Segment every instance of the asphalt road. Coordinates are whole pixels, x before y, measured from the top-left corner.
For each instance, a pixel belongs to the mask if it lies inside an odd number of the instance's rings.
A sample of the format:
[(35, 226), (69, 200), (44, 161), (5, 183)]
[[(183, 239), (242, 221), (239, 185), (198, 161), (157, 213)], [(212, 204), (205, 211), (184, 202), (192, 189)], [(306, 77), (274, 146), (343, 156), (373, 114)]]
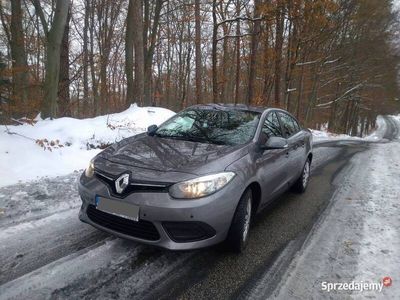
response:
[[(318, 217), (328, 205), (333, 194), (342, 181), (351, 165), (349, 161), (354, 154), (369, 148), (367, 142), (337, 141), (315, 145), (311, 179), (307, 192), (301, 195), (288, 192), (279, 197), (274, 204), (256, 217), (251, 229), (248, 249), (241, 255), (231, 253), (221, 245), (196, 251), (174, 252), (119, 239), (101, 232), (78, 220), (79, 199), (76, 188), (77, 174), (42, 180), (27, 184), (21, 184), (0, 188), (0, 205), (4, 211), (0, 216), (0, 299), (20, 298), (39, 299), (47, 298), (56, 299), (99, 299), (126, 298), (197, 299), (212, 298), (217, 299), (246, 298), (250, 289), (257, 283), (261, 275), (269, 270), (273, 271), (269, 281), (263, 283), (273, 290), (286, 266), (302, 243)], [(390, 140), (398, 135), (398, 128), (391, 118), (385, 118), (387, 125), (385, 139)], [(274, 264), (279, 256), (279, 267)]]

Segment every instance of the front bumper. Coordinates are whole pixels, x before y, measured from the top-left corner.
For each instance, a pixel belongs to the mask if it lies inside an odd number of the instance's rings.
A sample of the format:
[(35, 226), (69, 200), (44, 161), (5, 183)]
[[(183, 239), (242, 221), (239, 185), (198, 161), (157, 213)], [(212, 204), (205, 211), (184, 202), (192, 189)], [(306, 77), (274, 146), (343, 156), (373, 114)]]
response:
[[(108, 233), (127, 239), (174, 250), (181, 250), (207, 247), (225, 240), (237, 205), (243, 191), (237, 175), (224, 189), (207, 197), (193, 200), (181, 200), (175, 199), (165, 192), (138, 192), (132, 193), (122, 199), (112, 196), (105, 184), (95, 177), (89, 179), (82, 175), (79, 185), (79, 191), (82, 201), (82, 205), (79, 215), (80, 220)], [(139, 223), (128, 223), (133, 221), (114, 219), (118, 224), (112, 224), (112, 218), (120, 218), (109, 214), (101, 215), (97, 218), (93, 216), (96, 195), (133, 204), (140, 207), (139, 218)], [(197, 232), (197, 238), (187, 239), (183, 238), (185, 234)], [(150, 233), (150, 235), (140, 234), (135, 231), (136, 227)], [(156, 229), (157, 235), (154, 231), (153, 225)]]

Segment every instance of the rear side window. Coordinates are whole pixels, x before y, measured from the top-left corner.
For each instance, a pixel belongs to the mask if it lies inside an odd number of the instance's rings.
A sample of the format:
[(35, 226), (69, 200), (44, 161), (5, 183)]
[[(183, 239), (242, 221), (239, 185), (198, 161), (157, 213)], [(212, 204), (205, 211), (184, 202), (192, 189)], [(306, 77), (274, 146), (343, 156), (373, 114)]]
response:
[(279, 137), (283, 137), (283, 136), (278, 118), (275, 112), (272, 112), (268, 114), (265, 120), (263, 125), (262, 132), (266, 134), (268, 138), (272, 136)]
[(278, 112), (280, 119), (281, 120), (284, 133), (286, 136), (287, 137), (293, 136), (295, 134), (300, 131), (300, 128), (296, 120), (287, 114), (286, 113)]

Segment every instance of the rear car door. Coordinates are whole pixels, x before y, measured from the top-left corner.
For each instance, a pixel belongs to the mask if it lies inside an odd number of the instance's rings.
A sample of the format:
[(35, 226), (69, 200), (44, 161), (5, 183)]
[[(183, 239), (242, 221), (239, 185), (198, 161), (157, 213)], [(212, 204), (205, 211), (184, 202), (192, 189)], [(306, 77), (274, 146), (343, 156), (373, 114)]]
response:
[(295, 119), (287, 113), (280, 111), (277, 114), (280, 120), (282, 127), (282, 131), (288, 142), (288, 182), (292, 182), (296, 180), (300, 175), (303, 168), (304, 161), (304, 137), (300, 127)]
[[(263, 194), (262, 205), (265, 204), (281, 191), (285, 189), (287, 185), (287, 181), (286, 178), (288, 177), (287, 170), (288, 157), (287, 156), (287, 149), (276, 149), (272, 150), (265, 150), (260, 153), (257, 158), (256, 161), (258, 172), (258, 177), (260, 180), (262, 187), (262, 196)], [(267, 114), (263, 123), (261, 133), (260, 142), (265, 143), (270, 136), (283, 137), (282, 129), (275, 111), (272, 111)]]

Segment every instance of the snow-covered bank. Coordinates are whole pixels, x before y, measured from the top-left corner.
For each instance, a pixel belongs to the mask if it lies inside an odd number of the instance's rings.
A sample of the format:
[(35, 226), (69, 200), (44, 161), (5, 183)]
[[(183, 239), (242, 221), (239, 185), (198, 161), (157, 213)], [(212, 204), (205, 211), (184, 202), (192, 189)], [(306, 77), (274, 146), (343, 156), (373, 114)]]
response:
[(314, 138), (314, 142), (319, 142), (335, 140), (344, 140), (367, 141), (378, 141), (382, 139), (386, 131), (387, 124), (382, 116), (378, 116), (376, 122), (376, 130), (367, 136), (362, 138), (358, 137), (351, 136), (344, 134), (336, 134), (329, 132), (326, 130), (318, 130), (310, 129), (312, 133)]
[[(400, 286), (397, 281), (400, 276), (400, 257), (399, 253), (400, 245), (400, 237), (398, 229), (400, 225), (400, 207), (399, 202), (400, 188), (398, 183), (400, 179), (400, 170), (399, 143), (395, 141), (390, 143), (372, 144), (370, 149), (355, 156), (347, 170), (349, 172), (334, 197), (330, 206), (315, 226), (302, 248), (284, 275), (278, 288), (273, 295), (278, 299), (344, 299), (353, 298), (396, 299), (400, 294)], [(366, 288), (366, 284), (370, 283), (379, 284), (381, 290), (343, 290), (344, 285), (353, 283), (352, 288)], [(328, 283), (336, 284), (336, 291), (324, 289)], [(393, 278), (393, 284), (387, 279), (388, 286), (383, 286), (383, 279), (388, 277)]]
[(50, 177), (72, 173), (73, 171), (85, 168), (91, 158), (101, 151), (100, 149), (90, 149), (98, 146), (111, 143), (145, 131), (149, 125), (162, 123), (176, 113), (167, 109), (152, 107), (139, 107), (131, 104), (131, 107), (123, 112), (87, 119), (61, 118), (53, 120), (40, 120), (34, 125), (27, 124), (15, 126), (0, 126), (0, 187), (16, 183), (20, 181), (27, 181), (46, 176)]

